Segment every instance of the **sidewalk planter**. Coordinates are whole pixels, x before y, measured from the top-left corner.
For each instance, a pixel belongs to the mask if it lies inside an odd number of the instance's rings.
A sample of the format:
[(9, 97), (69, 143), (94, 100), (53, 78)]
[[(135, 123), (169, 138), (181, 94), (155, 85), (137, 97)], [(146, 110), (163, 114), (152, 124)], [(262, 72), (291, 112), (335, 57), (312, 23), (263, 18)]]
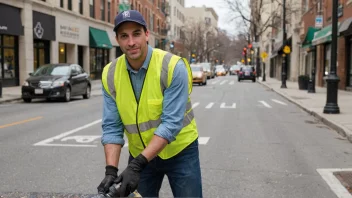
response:
[(299, 91), (300, 90), (306, 90), (308, 89), (309, 77), (308, 75), (300, 75), (298, 78)]

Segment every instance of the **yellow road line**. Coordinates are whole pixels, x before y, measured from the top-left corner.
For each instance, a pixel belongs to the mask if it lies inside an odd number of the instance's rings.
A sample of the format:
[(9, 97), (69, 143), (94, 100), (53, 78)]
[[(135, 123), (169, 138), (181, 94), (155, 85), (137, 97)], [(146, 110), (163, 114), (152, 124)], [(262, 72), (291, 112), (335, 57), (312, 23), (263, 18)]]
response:
[(35, 117), (30, 119), (25, 120), (12, 123), (3, 125), (0, 125), (0, 129), (3, 128), (11, 127), (12, 126), (21, 124), (37, 120), (44, 118), (40, 116), (39, 117)]

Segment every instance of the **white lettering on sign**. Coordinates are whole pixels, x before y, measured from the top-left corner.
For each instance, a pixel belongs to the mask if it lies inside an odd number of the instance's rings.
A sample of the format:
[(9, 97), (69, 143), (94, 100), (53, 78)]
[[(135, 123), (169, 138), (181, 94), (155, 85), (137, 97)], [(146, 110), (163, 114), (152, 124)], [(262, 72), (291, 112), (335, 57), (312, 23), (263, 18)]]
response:
[(69, 136), (71, 137), (66, 137), (60, 140), (63, 141), (74, 140), (79, 143), (90, 143), (100, 138), (102, 136)]
[(60, 35), (62, 35), (64, 37), (75, 39), (79, 39), (79, 28), (77, 27), (68, 26), (64, 25), (60, 25)]
[(8, 30), (8, 27), (6, 26), (0, 26), (0, 30)]

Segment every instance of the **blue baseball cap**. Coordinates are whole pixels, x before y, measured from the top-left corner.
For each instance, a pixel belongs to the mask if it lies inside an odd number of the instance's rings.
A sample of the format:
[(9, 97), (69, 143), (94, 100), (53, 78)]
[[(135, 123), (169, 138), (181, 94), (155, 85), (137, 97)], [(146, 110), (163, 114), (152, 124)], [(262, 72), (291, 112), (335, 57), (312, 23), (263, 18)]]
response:
[(118, 28), (122, 23), (127, 22), (134, 22), (139, 24), (146, 28), (147, 28), (146, 22), (145, 21), (141, 13), (135, 10), (127, 10), (118, 14), (115, 18), (115, 26), (113, 30), (115, 32), (116, 32)]

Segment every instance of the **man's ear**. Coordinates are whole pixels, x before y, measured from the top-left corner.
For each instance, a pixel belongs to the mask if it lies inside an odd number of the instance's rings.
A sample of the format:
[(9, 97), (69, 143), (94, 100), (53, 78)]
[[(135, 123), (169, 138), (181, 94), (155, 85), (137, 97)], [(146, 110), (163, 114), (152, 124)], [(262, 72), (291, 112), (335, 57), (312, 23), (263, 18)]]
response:
[(149, 39), (149, 30), (146, 30), (145, 35), (146, 33), (146, 40), (148, 43)]

